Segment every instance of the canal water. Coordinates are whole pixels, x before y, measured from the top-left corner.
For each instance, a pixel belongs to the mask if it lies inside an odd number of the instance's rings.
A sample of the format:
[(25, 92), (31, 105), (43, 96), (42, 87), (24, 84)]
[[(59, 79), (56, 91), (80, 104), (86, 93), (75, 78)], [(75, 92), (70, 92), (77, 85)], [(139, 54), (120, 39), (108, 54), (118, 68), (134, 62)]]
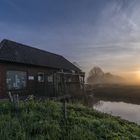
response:
[(135, 122), (140, 125), (140, 105), (138, 104), (128, 103), (121, 101), (111, 101), (97, 100), (99, 101), (95, 100), (97, 101), (93, 103), (93, 107), (94, 109), (99, 111), (102, 112), (110, 114), (115, 116), (119, 116), (124, 119), (128, 120), (132, 122)]

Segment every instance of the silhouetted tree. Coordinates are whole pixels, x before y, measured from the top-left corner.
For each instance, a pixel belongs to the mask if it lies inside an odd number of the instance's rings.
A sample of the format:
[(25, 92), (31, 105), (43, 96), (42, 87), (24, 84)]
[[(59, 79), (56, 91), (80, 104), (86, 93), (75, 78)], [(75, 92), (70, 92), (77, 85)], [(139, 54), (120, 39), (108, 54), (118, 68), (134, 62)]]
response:
[(87, 83), (90, 84), (116, 84), (124, 82), (124, 79), (122, 77), (114, 75), (108, 72), (106, 73), (102, 72), (104, 71), (99, 67), (94, 67), (90, 70), (89, 75), (87, 79)]
[(101, 83), (104, 76), (104, 72), (103, 71), (100, 67), (94, 67), (90, 70), (89, 75), (87, 79), (87, 82), (91, 84), (96, 82), (97, 83)]

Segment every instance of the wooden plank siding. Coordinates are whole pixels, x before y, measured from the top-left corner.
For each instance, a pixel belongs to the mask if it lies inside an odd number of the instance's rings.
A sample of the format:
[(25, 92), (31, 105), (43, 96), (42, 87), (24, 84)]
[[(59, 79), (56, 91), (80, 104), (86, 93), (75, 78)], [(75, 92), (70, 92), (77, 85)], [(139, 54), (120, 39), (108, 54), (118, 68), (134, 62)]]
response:
[[(5, 39), (0, 42), (0, 98), (3, 98), (8, 96), (8, 94), (9, 90), (12, 94), (17, 94), (17, 92), (20, 96), (24, 96), (33, 94), (37, 96), (41, 96), (54, 97), (66, 95), (73, 95), (82, 93), (82, 92), (84, 88), (84, 74), (81, 69), (80, 69), (65, 58), (63, 56), (46, 51), (13, 41)], [(81, 79), (83, 79), (82, 81), (81, 83)]]
[(0, 64), (0, 96), (1, 98), (5, 98), (6, 97), (5, 93), (6, 89), (6, 86), (5, 77), (6, 79), (5, 74), (5, 68), (3, 64)]
[[(27, 75), (26, 84), (27, 84), (25, 89), (17, 90), (11, 90), (9, 91), (13, 94), (19, 94), (19, 96), (25, 96), (33, 94), (33, 95), (38, 96), (54, 97), (68, 95), (72, 95), (79, 94), (81, 91), (81, 86), (80, 82), (78, 78), (79, 76), (78, 74), (74, 75), (71, 73), (68, 74), (71, 79), (74, 79), (75, 77), (75, 81), (71, 82), (66, 81), (67, 76), (66, 78), (67, 73), (59, 73), (60, 70), (51, 68), (42, 67), (25, 65), (12, 63), (0, 63), (0, 98), (3, 98), (8, 96), (8, 94), (9, 90), (7, 89), (6, 78), (6, 72), (9, 71), (22, 71), (27, 73)], [(44, 73), (44, 82), (38, 82), (38, 73)], [(53, 82), (48, 82), (47, 77), (52, 74), (53, 76)], [(34, 80), (28, 80), (29, 76), (33, 76), (34, 78)]]

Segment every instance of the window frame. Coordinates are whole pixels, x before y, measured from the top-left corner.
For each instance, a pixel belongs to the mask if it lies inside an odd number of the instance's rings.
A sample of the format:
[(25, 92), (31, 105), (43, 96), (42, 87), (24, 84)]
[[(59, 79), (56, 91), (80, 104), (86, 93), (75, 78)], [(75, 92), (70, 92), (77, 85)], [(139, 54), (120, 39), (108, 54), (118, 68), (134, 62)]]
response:
[(53, 83), (54, 81), (54, 75), (52, 74), (48, 75), (47, 76), (47, 82), (49, 83)]
[[(6, 86), (7, 90), (11, 91), (14, 90), (26, 90), (27, 88), (28, 82), (28, 78), (27, 80), (28, 75), (27, 71), (21, 70), (11, 69), (7, 69), (6, 72), (5, 78)], [(25, 75), (25, 86), (23, 87), (22, 85), (22, 88), (18, 88), (11, 86), (13, 87), (9, 88), (7, 80), (8, 80), (8, 72), (16, 72), (14, 73), (18, 72), (16, 73), (20, 72), (18, 73), (24, 73)], [(16, 77), (16, 74), (15, 75)], [(14, 80), (15, 80), (15, 79), (14, 78)]]
[[(45, 81), (45, 73), (43, 72), (38, 72), (37, 75), (37, 81), (40, 83), (44, 83)], [(43, 79), (39, 80), (39, 76), (42, 75), (43, 77)]]

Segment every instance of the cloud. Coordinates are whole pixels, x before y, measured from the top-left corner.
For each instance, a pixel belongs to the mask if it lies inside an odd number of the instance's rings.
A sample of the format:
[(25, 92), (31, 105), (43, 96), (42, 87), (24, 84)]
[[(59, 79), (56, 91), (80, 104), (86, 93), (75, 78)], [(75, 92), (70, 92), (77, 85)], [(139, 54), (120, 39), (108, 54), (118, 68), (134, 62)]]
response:
[(99, 43), (110, 42), (114, 43), (118, 42), (122, 42), (133, 41), (138, 40), (136, 35), (135, 37), (135, 33), (139, 30), (139, 26), (137, 24), (139, 21), (139, 19), (133, 18), (133, 13), (140, 11), (138, 10), (140, 9), (136, 6), (140, 4), (139, 2), (134, 0), (133, 2), (132, 2), (128, 0), (127, 1), (123, 0), (119, 1), (121, 0), (115, 1), (114, 0), (111, 2), (105, 7), (104, 8), (101, 13), (100, 18), (98, 22), (97, 33), (95, 37), (95, 41)]
[[(26, 8), (21, 7), (21, 3), (17, 1), (6, 0), (9, 6), (10, 6), (17, 11), (23, 15), (19, 14), (20, 18), (16, 19), (16, 18), (7, 21), (6, 19), (1, 20), (0, 25), (0, 39), (6, 38), (10, 39), (33, 46), (38, 47), (42, 49), (63, 55), (71, 61), (77, 61), (84, 71), (88, 72), (94, 65), (99, 65), (107, 71), (114, 71), (118, 72), (123, 71), (131, 71), (139, 66), (139, 62), (140, 42), (140, 21), (139, 16), (140, 10), (139, 8), (140, 4), (140, 0), (115, 0), (107, 1), (102, 3), (98, 1), (89, 2), (89, 1), (83, 2), (77, 1), (74, 6), (75, 1), (69, 2), (70, 4), (63, 3), (62, 0), (59, 4), (54, 5), (54, 3), (50, 2), (51, 4), (43, 2), (43, 6), (41, 5), (42, 1), (34, 3), (33, 9), (29, 8), (32, 4)], [(22, 18), (22, 15), (24, 16), (24, 22), (20, 22)], [(13, 11), (13, 17), (17, 17), (16, 16)], [(27, 2), (23, 2), (25, 7), (26, 3)], [(34, 5), (37, 3), (39, 5)], [(38, 7), (38, 10), (35, 9)]]

